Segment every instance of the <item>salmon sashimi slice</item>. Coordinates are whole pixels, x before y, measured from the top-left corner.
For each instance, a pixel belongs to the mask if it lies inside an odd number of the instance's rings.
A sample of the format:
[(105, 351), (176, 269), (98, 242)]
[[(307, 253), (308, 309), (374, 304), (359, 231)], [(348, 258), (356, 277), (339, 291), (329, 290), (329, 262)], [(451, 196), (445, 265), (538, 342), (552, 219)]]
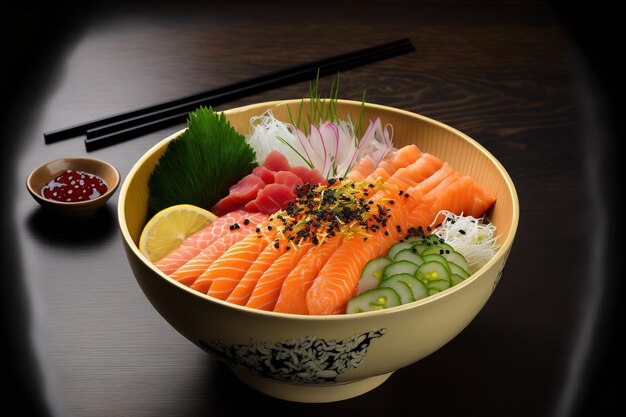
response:
[[(306, 296), (306, 301), (309, 314), (316, 315), (322, 315), (333, 314), (344, 309), (348, 300), (354, 295), (361, 272), (366, 263), (375, 258), (383, 256), (391, 245), (405, 236), (407, 229), (408, 213), (418, 204), (412, 196), (396, 198), (395, 187), (386, 187), (386, 189), (378, 192), (377, 196), (384, 195), (374, 200), (390, 215), (378, 231), (367, 238), (357, 235), (345, 239), (340, 247), (332, 254), (315, 279)], [(385, 197), (394, 203), (384, 203)], [(406, 203), (413, 200), (412, 204)]]
[(407, 175), (406, 168), (402, 168), (397, 171), (389, 178), (387, 179), (386, 183), (390, 184), (394, 184), (403, 187), (413, 187), (417, 185), (417, 184), (410, 175)]
[(221, 256), (212, 263), (198, 278), (191, 287), (192, 288), (205, 293), (213, 297), (225, 300), (233, 289), (241, 279), (252, 264), (263, 250), (268, 244), (268, 239), (256, 233), (252, 233), (232, 246)]
[(296, 266), (287, 276), (284, 281), (273, 311), (286, 313), (307, 315), (308, 311), (306, 300), (306, 295), (318, 273), (330, 257), (337, 249), (341, 244), (343, 239), (342, 235), (338, 235), (333, 238), (328, 240), (307, 252)]
[(229, 233), (223, 236), (204, 249), (197, 255), (179, 268), (170, 275), (171, 278), (188, 286), (192, 285), (202, 273), (204, 273), (209, 266), (232, 246), (250, 234), (249, 230), (240, 230)]
[(437, 212), (433, 212), (432, 207), (421, 200), (410, 212), (408, 216), (409, 229), (413, 229), (415, 231), (419, 230), (420, 226), (424, 232), (428, 227), (432, 225), (437, 215)]
[(352, 181), (361, 181), (375, 170), (377, 165), (374, 159), (369, 155), (365, 155), (351, 171), (347, 174), (346, 178)]
[(406, 167), (407, 173), (416, 183), (419, 183), (430, 177), (442, 167), (444, 163), (441, 159), (431, 154), (427, 153), (423, 153), (421, 157), (416, 161), (412, 164)]
[(408, 166), (417, 161), (422, 155), (421, 151), (415, 144), (411, 144), (403, 147), (395, 151), (391, 154), (389, 158), (393, 166), (397, 169)]
[(456, 170), (451, 166), (447, 163), (445, 161), (438, 170), (428, 177), (421, 181), (414, 187), (416, 191), (420, 191), (420, 194), (425, 195), (434, 188), (442, 181), (447, 177), (451, 175), (456, 173)]
[(386, 181), (393, 175), (384, 168), (379, 165), (371, 174), (366, 177), (364, 181), (371, 182), (373, 182), (377, 180)]
[(274, 244), (270, 242), (263, 251), (246, 272), (226, 299), (229, 302), (240, 305), (245, 305), (253, 291), (259, 279), (278, 257), (285, 253), (285, 249), (286, 245), (280, 243), (277, 249)]
[(306, 298), (308, 312), (312, 315), (323, 315), (332, 314), (345, 307), (348, 300), (353, 296), (362, 270), (366, 263), (375, 258), (383, 256), (391, 245), (399, 239), (397, 237), (387, 236), (382, 233), (377, 233), (374, 238), (370, 238), (366, 243), (362, 238), (354, 237), (345, 241), (330, 258), (321, 270), (308, 292)]
[(351, 171), (347, 174), (346, 178), (354, 182), (366, 180), (377, 168), (383, 168), (391, 175), (400, 168), (408, 166), (418, 160), (423, 154), (416, 145), (412, 144), (390, 152), (377, 164), (375, 160), (369, 155), (365, 155)]
[(271, 311), (274, 307), (278, 298), (284, 281), (290, 272), (295, 268), (302, 258), (314, 245), (309, 242), (299, 245), (292, 246), (291, 249), (282, 254), (259, 279), (246, 305), (248, 307), (264, 310)]
[[(422, 154), (418, 147), (414, 145), (408, 145), (398, 149), (397, 149), (389, 153), (378, 165), (377, 169), (382, 169), (388, 173), (390, 177), (393, 177), (399, 169), (403, 168), (417, 161)], [(375, 171), (367, 178), (375, 179)]]
[[(380, 176), (384, 178), (389, 178), (396, 170), (394, 166), (388, 161), (384, 159), (378, 163), (378, 166), (364, 179), (372, 178), (376, 178)], [(378, 171), (378, 174), (375, 173)]]
[[(440, 208), (423, 198), (411, 196), (408, 200), (413, 200), (415, 204), (394, 204), (391, 215), (384, 230), (388, 233), (377, 233), (366, 241), (358, 238), (352, 238), (344, 241), (342, 245), (333, 253), (318, 274), (306, 295), (308, 314), (317, 315), (336, 314), (344, 312), (347, 301), (354, 295), (362, 269), (368, 261), (384, 255), (392, 244), (406, 236), (399, 231), (421, 228), (425, 229), (432, 224)], [(477, 206), (484, 211), (489, 207), (485, 204), (491, 204), (496, 200), (490, 198), (488, 194), (481, 194), (475, 198), (461, 198), (457, 196), (464, 196), (462, 192), (453, 190), (462, 188), (472, 190), (479, 185), (470, 178), (460, 176), (450, 181), (450, 184), (435, 191), (435, 201), (447, 206), (455, 203), (453, 199), (458, 198), (458, 209), (465, 211), (470, 210)], [(477, 194), (476, 190), (471, 192)]]
[(388, 181), (401, 181), (410, 186), (413, 187), (432, 175), (443, 165), (443, 161), (431, 154), (423, 153), (420, 158), (413, 163), (405, 167), (399, 168)]
[(447, 210), (458, 215), (469, 215), (475, 217), (479, 217), (483, 215), (496, 200), (495, 196), (479, 184), (470, 176), (459, 176), (459, 178), (444, 188), (439, 189), (436, 193), (426, 195), (425, 198), (430, 205), (432, 212), (437, 213), (442, 210)]
[(461, 178), (461, 174), (455, 171), (454, 173), (446, 177), (438, 184), (423, 196), (423, 202), (428, 205), (433, 206), (438, 197), (454, 182)]
[(167, 275), (171, 274), (218, 239), (233, 230), (230, 227), (236, 224), (241, 228), (253, 230), (256, 224), (263, 220), (265, 216), (258, 213), (250, 213), (240, 210), (229, 213), (218, 218), (212, 223), (194, 234), (183, 241), (180, 246), (158, 261), (153, 264)]

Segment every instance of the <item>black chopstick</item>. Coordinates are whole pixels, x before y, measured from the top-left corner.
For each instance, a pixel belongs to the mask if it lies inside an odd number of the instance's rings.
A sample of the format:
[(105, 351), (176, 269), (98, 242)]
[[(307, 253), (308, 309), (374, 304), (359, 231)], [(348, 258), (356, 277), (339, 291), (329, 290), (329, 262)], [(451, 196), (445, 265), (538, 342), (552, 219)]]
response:
[(303, 64), (265, 75), (197, 94), (184, 97), (178, 99), (109, 116), (57, 130), (44, 133), (45, 143), (51, 143), (65, 139), (86, 134), (87, 130), (152, 113), (157, 111), (200, 100), (204, 98), (216, 95), (233, 90), (254, 85), (264, 81), (299, 71), (307, 68), (320, 66), (343, 59), (349, 59), (352, 57), (393, 48), (399, 45), (410, 45), (410, 41), (406, 38), (380, 45), (351, 52), (328, 58), (315, 62)]
[[(196, 110), (200, 106), (214, 106), (291, 83), (309, 80), (316, 77), (317, 70), (322, 77), (338, 71), (352, 68), (356, 66), (415, 50), (411, 44), (402, 43), (397, 45), (392, 45), (383, 50), (370, 52), (347, 58), (342, 58), (332, 62), (323, 62), (317, 67), (304, 67), (276, 73), (270, 77), (259, 77), (254, 83), (237, 85), (231, 88), (222, 88), (210, 95), (206, 95), (164, 108), (107, 124), (87, 129), (85, 133), (87, 137), (86, 144), (96, 143), (95, 139), (102, 138), (107, 141), (111, 140), (112, 134), (119, 132), (119, 140), (131, 136), (134, 129), (139, 134), (149, 133), (146, 126), (152, 126), (156, 128), (167, 127), (167, 123), (183, 123), (188, 112)], [(179, 114), (182, 119), (178, 118)]]
[(332, 74), (379, 60), (414, 51), (412, 46), (395, 47), (387, 51), (356, 58), (336, 64), (330, 64), (315, 68), (311, 68), (243, 88), (226, 92), (194, 102), (131, 119), (130, 119), (93, 129), (87, 130), (85, 142), (87, 151), (95, 150), (164, 128), (185, 122), (189, 112), (195, 110), (199, 105), (214, 106), (264, 91), (300, 81), (306, 81), (316, 77), (319, 72), (320, 77)]
[(202, 105), (212, 106), (277, 87), (314, 78), (319, 70), (320, 77), (416, 50), (407, 38), (392, 42), (343, 54), (313, 62), (300, 65), (205, 92), (99, 119), (58, 130), (44, 133), (46, 144), (76, 136), (87, 135), (86, 144), (87, 150), (96, 149), (185, 121), (189, 112)]

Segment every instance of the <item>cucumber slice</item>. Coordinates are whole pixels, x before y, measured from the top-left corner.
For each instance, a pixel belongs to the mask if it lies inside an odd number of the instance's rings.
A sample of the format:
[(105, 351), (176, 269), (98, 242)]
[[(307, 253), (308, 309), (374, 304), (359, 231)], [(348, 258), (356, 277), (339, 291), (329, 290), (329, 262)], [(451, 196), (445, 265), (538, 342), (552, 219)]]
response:
[(381, 287), (366, 291), (350, 299), (347, 304), (346, 313), (350, 314), (371, 311), (380, 310), (399, 305), (401, 304), (401, 299), (397, 292), (388, 287)]
[(454, 286), (458, 284), (463, 281), (464, 281), (465, 278), (460, 275), (453, 273), (452, 273), (450, 277), (451, 277), (451, 286)]
[[(406, 304), (410, 302), (415, 301), (412, 290), (408, 283), (400, 279), (391, 279), (394, 277), (389, 277), (391, 278), (382, 281), (379, 288), (383, 288), (387, 287), (392, 289), (397, 292), (400, 297), (402, 304)], [(405, 275), (403, 274), (395, 275), (396, 276)]]
[(421, 235), (417, 234), (419, 235), (414, 235), (406, 238), (403, 240), (406, 242), (410, 242), (414, 244), (418, 244), (430, 242), (431, 237), (429, 236), (425, 236)]
[(415, 263), (404, 260), (399, 260), (401, 261), (391, 263), (383, 269), (383, 280), (393, 275), (405, 273), (411, 275), (415, 275), (419, 267)]
[(401, 281), (407, 284), (410, 288), (412, 292), (414, 300), (419, 300), (427, 296), (428, 296), (428, 290), (426, 286), (418, 279), (414, 275), (406, 274), (402, 273), (391, 276), (381, 282), (381, 286), (382, 286), (390, 282)]
[(404, 249), (400, 251), (394, 256), (393, 261), (396, 262), (403, 260), (411, 262), (417, 265), (419, 265), (424, 262), (423, 258), (419, 255), (415, 249), (411, 247), (408, 249)]
[(428, 254), (432, 253), (437, 254), (444, 256), (450, 253), (455, 251), (453, 247), (445, 243), (439, 243), (433, 246), (429, 246), (423, 253), (424, 254)]
[(436, 261), (427, 261), (420, 265), (415, 275), (420, 280), (425, 283), (427, 287), (430, 281), (442, 280), (450, 282), (450, 273), (448, 269), (440, 262)]
[(431, 254), (437, 254), (445, 257), (448, 262), (453, 262), (460, 266), (467, 272), (469, 272), (468, 265), (467, 261), (463, 255), (457, 251), (451, 246), (445, 243), (441, 244), (429, 247), (422, 252), (422, 255)]
[(422, 255), (424, 251), (430, 247), (430, 246), (427, 245), (423, 243), (415, 243), (417, 244), (413, 244), (412, 248), (416, 250), (418, 254)]
[(440, 291), (450, 288), (451, 284), (452, 283), (448, 280), (439, 279), (431, 281), (430, 280), (427, 284), (426, 282), (426, 286), (429, 290), (432, 289), (436, 289)]
[(452, 251), (449, 253), (447, 253), (443, 255), (448, 261), (449, 263), (453, 263), (459, 266), (469, 275), (469, 270), (468, 263), (466, 259), (462, 254), (457, 251)]
[(424, 239), (422, 236), (415, 235), (406, 238), (402, 241), (406, 242), (417, 243)]
[(460, 276), (464, 279), (469, 277), (470, 275), (467, 271), (460, 266), (453, 262), (449, 261), (448, 264), (449, 265), (451, 274), (459, 275)]
[(413, 245), (417, 249), (420, 254), (425, 250), (439, 245), (444, 244), (444, 240), (435, 235), (431, 235), (426, 237), (420, 237), (417, 239), (412, 241)]
[(449, 274), (450, 272), (451, 274), (451, 268), (450, 270), (449, 264), (447, 260), (444, 256), (437, 254), (430, 253), (432, 254), (429, 254), (421, 255), (425, 262), (431, 261), (435, 261), (440, 263), (445, 267)]
[(387, 257), (391, 259), (394, 259), (395, 255), (402, 250), (411, 248), (413, 243), (404, 241), (400, 241), (393, 244), (389, 249), (387, 253)]
[(369, 261), (364, 267), (357, 285), (357, 295), (369, 290), (377, 287), (383, 278), (383, 269), (391, 263), (391, 259), (385, 257), (381, 257)]

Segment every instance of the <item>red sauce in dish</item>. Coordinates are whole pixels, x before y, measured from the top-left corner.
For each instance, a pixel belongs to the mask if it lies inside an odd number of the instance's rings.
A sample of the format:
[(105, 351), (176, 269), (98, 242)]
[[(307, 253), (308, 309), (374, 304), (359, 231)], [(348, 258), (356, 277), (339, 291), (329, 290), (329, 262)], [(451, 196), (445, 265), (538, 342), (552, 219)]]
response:
[(107, 183), (97, 175), (82, 171), (77, 171), (68, 169), (52, 180), (46, 185), (42, 189), (41, 193), (44, 198), (64, 202), (76, 202), (92, 200), (104, 194), (108, 189)]

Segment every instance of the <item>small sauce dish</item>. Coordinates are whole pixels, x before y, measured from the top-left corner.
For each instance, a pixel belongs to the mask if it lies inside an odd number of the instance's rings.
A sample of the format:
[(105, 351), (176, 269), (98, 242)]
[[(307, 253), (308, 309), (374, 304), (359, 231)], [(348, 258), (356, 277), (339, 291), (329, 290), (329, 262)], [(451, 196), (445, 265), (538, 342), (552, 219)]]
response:
[(66, 216), (81, 218), (93, 216), (106, 203), (120, 185), (120, 173), (113, 165), (98, 159), (82, 157), (70, 157), (53, 160), (40, 165), (31, 172), (26, 181), (26, 185), (29, 192), (40, 205), (45, 208)]

